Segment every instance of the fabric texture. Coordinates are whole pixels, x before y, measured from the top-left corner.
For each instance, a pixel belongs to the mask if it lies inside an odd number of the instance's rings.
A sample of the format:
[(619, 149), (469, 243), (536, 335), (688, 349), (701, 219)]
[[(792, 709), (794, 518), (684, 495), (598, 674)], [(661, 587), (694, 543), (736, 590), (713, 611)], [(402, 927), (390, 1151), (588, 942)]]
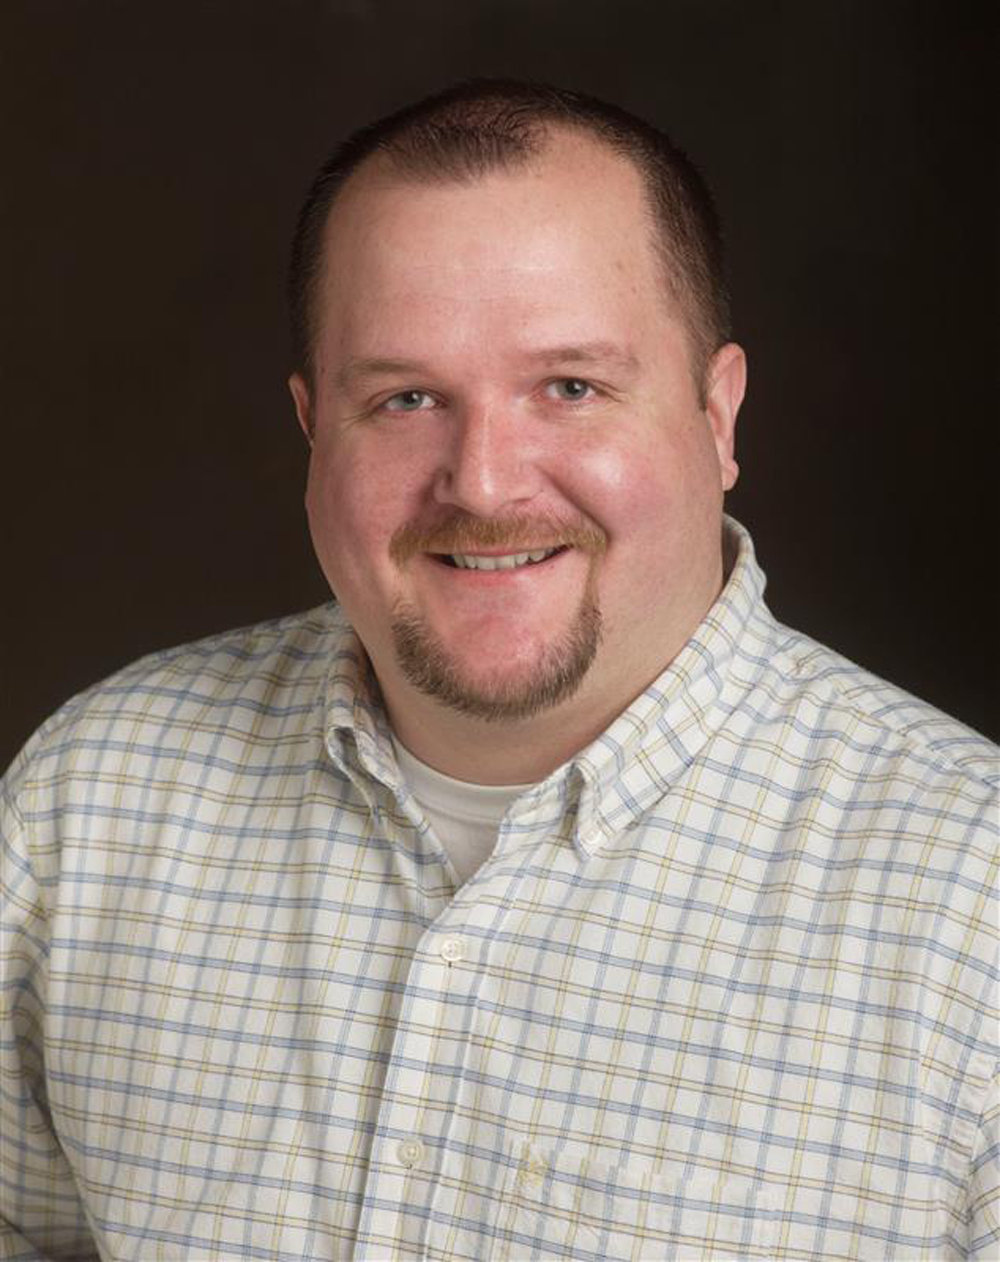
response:
[(747, 534), (727, 524), (737, 555), (721, 599), (671, 666), (594, 744), (510, 806), (492, 857), (463, 888), (399, 775), (377, 689), (354, 635), (334, 605), (151, 656), (69, 703), (31, 741), (4, 781), (0, 1257), (197, 1262), (202, 1259), (661, 1262), (672, 1260), (997, 1259), (996, 749), (981, 737), (772, 619)]
[(508, 786), (484, 785), (460, 781), (439, 772), (417, 758), (393, 736), (392, 745), (401, 778), (405, 781), (417, 805), (447, 854), (455, 873), (457, 887), (469, 879), (493, 852), (503, 817), (514, 799), (534, 787), (534, 783)]

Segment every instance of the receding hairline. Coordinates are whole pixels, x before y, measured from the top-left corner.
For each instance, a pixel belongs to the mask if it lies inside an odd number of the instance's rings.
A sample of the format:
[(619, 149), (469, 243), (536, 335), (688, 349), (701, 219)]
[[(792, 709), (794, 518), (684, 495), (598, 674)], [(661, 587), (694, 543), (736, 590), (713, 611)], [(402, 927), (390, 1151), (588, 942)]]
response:
[[(635, 156), (583, 120), (557, 118), (531, 120), (531, 144), (513, 153), (505, 149), (501, 158), (474, 170), (465, 164), (443, 163), (430, 169), (418, 152), (411, 156), (406, 147), (389, 142), (366, 155), (346, 175), (330, 199), (322, 229), (318, 269), (313, 282), (313, 303), (316, 308), (329, 278), (330, 236), (334, 230), (337, 209), (349, 197), (365, 198), (398, 186), (429, 187), (472, 187), (494, 178), (515, 177), (536, 170), (543, 176), (546, 170), (546, 157), (561, 140), (578, 141), (583, 148), (598, 149), (617, 161), (633, 175), (648, 233), (647, 243), (661, 274), (661, 288), (672, 305), (670, 313), (684, 327), (691, 345), (692, 370), (700, 387), (703, 373), (693, 318), (683, 293), (682, 271), (673, 255), (672, 243), (660, 224), (650, 180)], [(317, 309), (313, 311), (313, 358), (322, 322)]]
[(560, 140), (578, 141), (581, 147), (597, 149), (616, 159), (633, 174), (651, 222), (656, 228), (655, 206), (649, 180), (635, 156), (595, 131), (584, 122), (560, 119), (556, 120), (535, 121), (530, 147), (515, 151), (504, 150), (493, 160), (481, 166), (458, 161), (439, 161), (431, 167), (418, 151), (411, 153), (406, 147), (396, 143), (386, 143), (365, 156), (344, 177), (330, 199), (324, 224), (324, 235), (328, 230), (335, 208), (351, 190), (356, 191), (367, 182), (373, 191), (397, 185), (424, 186), (472, 186), (492, 179), (531, 173), (533, 169), (544, 175), (546, 157)]

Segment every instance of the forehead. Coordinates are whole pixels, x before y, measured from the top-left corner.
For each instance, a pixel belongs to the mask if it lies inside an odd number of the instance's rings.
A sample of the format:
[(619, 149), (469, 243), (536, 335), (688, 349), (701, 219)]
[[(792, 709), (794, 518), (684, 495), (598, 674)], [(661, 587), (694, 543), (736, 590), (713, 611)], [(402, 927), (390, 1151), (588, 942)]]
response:
[(663, 337), (663, 323), (685, 326), (665, 283), (643, 179), (632, 163), (587, 135), (571, 132), (555, 135), (525, 163), (465, 181), (403, 179), (385, 158), (370, 159), (348, 180), (334, 204), (326, 226), (324, 258), (316, 295), (316, 369), (338, 370), (350, 357), (442, 357), (452, 354), (511, 355), (537, 347), (614, 340), (637, 351)]
[(324, 233), (324, 267), (343, 285), (363, 270), (380, 264), (397, 269), (419, 264), (421, 257), (450, 268), (506, 265), (522, 269), (564, 257), (588, 255), (590, 268), (603, 262), (610, 268), (648, 270), (655, 261), (653, 221), (643, 179), (632, 163), (584, 133), (564, 131), (550, 135), (541, 150), (513, 168), (497, 169), (471, 180), (424, 180), (401, 176), (384, 155), (369, 159), (347, 181), (332, 206)]

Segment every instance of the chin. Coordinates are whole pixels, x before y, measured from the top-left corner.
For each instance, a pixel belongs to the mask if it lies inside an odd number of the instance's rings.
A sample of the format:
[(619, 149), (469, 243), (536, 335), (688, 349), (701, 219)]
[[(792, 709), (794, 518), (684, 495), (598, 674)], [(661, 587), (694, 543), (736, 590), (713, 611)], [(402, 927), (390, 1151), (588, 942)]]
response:
[(571, 627), (552, 644), (528, 655), (523, 664), (482, 670), (463, 660), (458, 653), (450, 652), (419, 616), (398, 609), (392, 628), (396, 659), (409, 684), (456, 712), (487, 721), (517, 721), (533, 717), (564, 702), (578, 691), (594, 662), (601, 639), (601, 616), (595, 602), (585, 602)]

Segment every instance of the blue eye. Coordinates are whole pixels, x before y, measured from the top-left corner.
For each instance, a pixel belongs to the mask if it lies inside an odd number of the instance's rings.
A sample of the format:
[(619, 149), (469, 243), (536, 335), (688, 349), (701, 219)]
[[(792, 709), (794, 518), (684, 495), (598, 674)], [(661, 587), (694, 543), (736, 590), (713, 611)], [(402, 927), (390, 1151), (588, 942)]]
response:
[(411, 412), (423, 410), (429, 406), (433, 406), (433, 399), (426, 392), (416, 389), (409, 389), (395, 394), (385, 401), (383, 407), (390, 411)]
[(562, 378), (549, 383), (549, 390), (554, 392), (556, 397), (562, 401), (575, 402), (581, 401), (589, 397), (593, 392), (593, 388), (586, 380), (574, 378)]

